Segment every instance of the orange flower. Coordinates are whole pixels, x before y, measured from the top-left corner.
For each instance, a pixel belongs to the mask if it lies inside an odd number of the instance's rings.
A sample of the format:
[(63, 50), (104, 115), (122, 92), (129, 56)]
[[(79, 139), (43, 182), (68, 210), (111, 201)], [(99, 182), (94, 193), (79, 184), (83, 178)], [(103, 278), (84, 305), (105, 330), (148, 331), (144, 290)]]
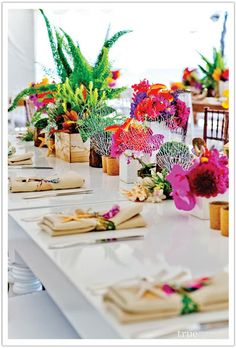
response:
[(174, 82), (172, 83), (171, 84), (171, 90), (185, 89), (185, 87), (183, 83), (181, 82)]
[(76, 111), (72, 110), (71, 111), (67, 111), (65, 116), (64, 117), (65, 120), (76, 122), (78, 119), (78, 115)]
[(213, 73), (212, 76), (215, 81), (219, 81), (221, 76), (221, 69), (220, 68), (216, 68)]
[(147, 92), (147, 96), (154, 95), (152, 96), (157, 96), (157, 94), (161, 91), (159, 90), (167, 89), (167, 87), (165, 85), (161, 84), (154, 84), (150, 86)]
[(172, 95), (165, 85), (161, 84), (155, 84), (150, 86), (147, 92), (147, 96), (161, 96), (168, 100), (170, 103), (173, 99), (173, 97)]
[(162, 89), (164, 90), (159, 90), (161, 91), (157, 94), (160, 96), (162, 96), (170, 102), (173, 101), (174, 97), (173, 96), (170, 92), (170, 91), (166, 89), (167, 90)]
[(132, 121), (132, 118), (127, 118), (125, 122), (123, 123), (125, 124), (119, 125), (113, 125), (109, 126), (104, 129), (106, 131), (115, 132), (119, 130), (123, 130), (121, 129), (128, 131), (129, 128)]

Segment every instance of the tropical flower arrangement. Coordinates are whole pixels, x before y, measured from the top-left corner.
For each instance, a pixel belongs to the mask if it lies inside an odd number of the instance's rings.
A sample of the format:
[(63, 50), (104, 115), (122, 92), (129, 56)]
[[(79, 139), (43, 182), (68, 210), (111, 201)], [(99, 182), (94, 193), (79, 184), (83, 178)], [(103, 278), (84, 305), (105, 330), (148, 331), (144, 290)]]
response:
[(178, 209), (187, 211), (191, 210), (195, 207), (197, 197), (203, 197), (208, 198), (215, 197), (219, 194), (223, 194), (228, 188), (229, 181), (228, 176), (228, 159), (225, 155), (220, 155), (217, 149), (210, 150), (202, 148), (203, 152), (194, 162), (192, 166), (188, 170), (184, 170), (179, 164), (175, 164), (170, 173), (165, 177), (170, 183), (172, 187), (172, 194), (175, 204)]
[(212, 62), (204, 56), (201, 53), (200, 56), (206, 65), (204, 68), (202, 65), (198, 65), (200, 70), (203, 74), (203, 79), (202, 77), (201, 81), (205, 88), (216, 90), (218, 85), (219, 80), (220, 81), (228, 81), (229, 77), (229, 70), (226, 66), (222, 55), (221, 52), (216, 50), (216, 48), (213, 48), (213, 62)]
[[(33, 94), (29, 96), (29, 99), (35, 107), (37, 111), (45, 111), (45, 109), (49, 103), (54, 103), (55, 101), (54, 93), (53, 91), (51, 92), (50, 91), (46, 92)], [(37, 88), (41, 86), (45, 86), (49, 84), (49, 80), (48, 77), (44, 77), (40, 83), (31, 83), (30, 82), (29, 87), (32, 87)]]
[[(94, 64), (89, 63), (82, 53), (79, 45), (73, 41), (71, 37), (66, 32), (51, 25), (43, 10), (40, 11), (45, 21), (52, 53), (56, 69), (57, 75), (53, 77), (53, 83), (49, 83), (49, 79), (45, 78), (39, 83), (33, 83), (27, 88), (18, 94), (12, 103), (8, 110), (12, 111), (22, 99), (29, 97), (36, 108), (37, 115), (41, 114), (43, 119), (45, 112), (48, 116), (48, 124), (46, 128), (47, 135), (51, 135), (58, 132), (64, 132), (68, 133), (79, 132), (85, 120), (93, 116), (97, 113), (101, 118), (116, 111), (107, 105), (107, 101), (111, 99), (116, 98), (127, 88), (125, 87), (114, 88), (114, 82), (119, 76), (119, 71), (111, 71), (111, 64), (109, 61), (109, 51), (119, 38), (131, 31), (125, 30), (117, 32), (109, 39), (107, 34), (102, 47)], [(99, 122), (98, 117), (95, 122)], [(96, 132), (96, 128), (94, 128), (94, 133)], [(85, 129), (83, 133), (85, 136)]]
[(111, 71), (111, 76), (108, 77), (108, 84), (110, 88), (111, 86), (111, 88), (116, 86), (116, 82), (117, 80), (120, 76), (121, 75), (120, 70), (115, 70)]
[(187, 126), (188, 118), (190, 113), (190, 109), (179, 97), (181, 91), (175, 90), (175, 91), (167, 89), (166, 85), (160, 84), (150, 84), (148, 80), (145, 79), (138, 84), (134, 84), (132, 87), (134, 91), (131, 106), (130, 117), (135, 119), (139, 121), (153, 121), (164, 122), (168, 128), (172, 129), (183, 128)]
[(154, 134), (150, 127), (148, 127), (134, 119), (128, 117), (123, 124), (119, 125), (112, 125), (105, 128), (105, 131), (112, 132), (112, 139), (110, 153), (111, 157), (118, 157), (123, 154), (127, 150), (138, 153), (143, 153), (151, 155), (153, 151), (158, 150), (163, 141), (164, 136), (160, 134)]
[(193, 88), (194, 88), (194, 90), (201, 92), (202, 88), (203, 88), (200, 77), (199, 77), (197, 69), (189, 69), (188, 67), (186, 68), (185, 68), (183, 72), (182, 81), (184, 85), (185, 86), (189, 86)]

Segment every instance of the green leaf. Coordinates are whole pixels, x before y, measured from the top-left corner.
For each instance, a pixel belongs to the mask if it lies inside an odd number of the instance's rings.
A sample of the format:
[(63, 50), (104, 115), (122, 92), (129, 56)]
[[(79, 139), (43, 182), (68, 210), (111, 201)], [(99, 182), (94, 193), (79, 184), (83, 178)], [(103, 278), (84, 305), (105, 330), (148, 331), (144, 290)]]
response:
[(58, 31), (59, 30), (55, 30), (56, 34), (57, 42), (57, 48), (58, 54), (66, 72), (67, 77), (71, 76), (72, 70), (67, 60), (65, 54), (64, 56), (63, 47), (63, 38)]
[(87, 87), (89, 82), (92, 80), (92, 68), (82, 54), (79, 47), (76, 46), (73, 41), (71, 37), (65, 32), (61, 29), (65, 36), (67, 40), (68, 44), (72, 57), (74, 65), (74, 70), (71, 75), (70, 78), (73, 87), (78, 86), (82, 83), (83, 84)]
[(103, 47), (101, 56), (100, 60), (97, 65), (96, 64), (93, 70), (94, 87), (99, 88), (101, 88), (108, 85), (108, 84), (106, 81), (107, 79), (110, 75), (110, 66), (108, 58), (108, 52), (109, 52), (108, 48), (104, 47)]
[(205, 74), (208, 75), (209, 72), (200, 65), (198, 65), (199, 69)]
[(132, 32), (132, 30), (122, 30), (124, 31), (120, 31), (115, 34), (109, 39), (104, 43), (104, 47), (109, 48), (111, 48), (118, 39), (124, 35), (128, 33)]
[(128, 88), (125, 87), (122, 87), (118, 88), (110, 88), (106, 90), (106, 95), (107, 99), (111, 99), (116, 98), (123, 92)]
[(99, 54), (95, 64), (95, 68), (99, 65), (102, 58), (103, 53), (103, 49), (104, 47), (110, 49), (115, 43), (119, 38), (126, 34), (130, 32), (132, 32), (132, 30), (122, 30), (124, 31), (120, 31), (115, 34), (109, 39), (105, 41), (102, 48), (100, 53)]
[(64, 81), (67, 75), (58, 53), (56, 43), (53, 36), (53, 32), (49, 21), (47, 17), (42, 9), (40, 9), (40, 11), (45, 21), (47, 29), (48, 35), (49, 40), (53, 57), (56, 67), (58, 75), (62, 81)]
[(205, 62), (209, 68), (214, 66), (214, 64), (213, 64), (204, 56), (200, 53), (198, 52), (201, 57)]

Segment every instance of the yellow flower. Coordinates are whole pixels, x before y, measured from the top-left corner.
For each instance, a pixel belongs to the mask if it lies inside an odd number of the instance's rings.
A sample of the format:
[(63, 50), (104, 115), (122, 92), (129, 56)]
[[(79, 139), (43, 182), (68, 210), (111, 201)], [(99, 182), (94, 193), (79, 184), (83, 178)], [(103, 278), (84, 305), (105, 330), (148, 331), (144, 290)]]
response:
[(213, 73), (212, 76), (215, 81), (219, 81), (220, 79), (221, 73), (221, 69), (220, 68), (216, 68)]
[(221, 104), (223, 108), (228, 109), (229, 107), (229, 89), (225, 89), (223, 92), (223, 97), (224, 95), (225, 99), (222, 103), (223, 104)]

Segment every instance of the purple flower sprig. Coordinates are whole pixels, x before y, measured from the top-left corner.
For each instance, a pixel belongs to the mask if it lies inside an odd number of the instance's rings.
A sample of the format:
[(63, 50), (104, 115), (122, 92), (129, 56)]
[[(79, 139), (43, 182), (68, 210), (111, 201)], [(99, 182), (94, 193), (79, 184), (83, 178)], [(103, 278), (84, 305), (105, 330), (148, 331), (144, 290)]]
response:
[(110, 219), (117, 215), (120, 211), (120, 206), (118, 205), (114, 205), (109, 211), (102, 215), (104, 217), (102, 218), (109, 219)]

